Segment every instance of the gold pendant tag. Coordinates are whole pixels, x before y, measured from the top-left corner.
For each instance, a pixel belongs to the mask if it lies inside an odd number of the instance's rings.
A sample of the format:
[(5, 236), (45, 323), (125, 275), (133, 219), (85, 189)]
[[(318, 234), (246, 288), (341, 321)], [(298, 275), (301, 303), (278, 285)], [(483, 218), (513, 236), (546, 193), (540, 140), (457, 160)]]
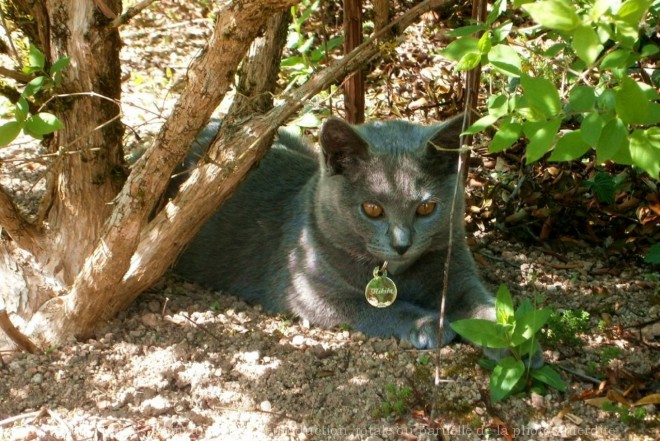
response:
[(384, 262), (382, 268), (376, 267), (373, 272), (373, 278), (367, 285), (365, 289), (365, 297), (369, 304), (375, 307), (380, 308), (388, 307), (394, 303), (397, 295), (397, 288), (395, 284), (391, 279), (387, 277), (387, 262)]

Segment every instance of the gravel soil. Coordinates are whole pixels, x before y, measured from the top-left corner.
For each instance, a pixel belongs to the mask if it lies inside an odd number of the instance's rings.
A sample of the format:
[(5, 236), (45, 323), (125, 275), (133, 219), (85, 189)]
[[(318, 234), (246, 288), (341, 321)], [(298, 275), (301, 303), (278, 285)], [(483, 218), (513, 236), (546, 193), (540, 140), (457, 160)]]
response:
[[(660, 440), (660, 421), (657, 404), (641, 405), (630, 410), (626, 404), (660, 391), (660, 275), (638, 258), (611, 256), (604, 250), (572, 240), (541, 247), (507, 240), (495, 232), (477, 233), (470, 241), (484, 279), (494, 293), (500, 283), (507, 283), (517, 300), (528, 298), (559, 311), (578, 310), (590, 313), (583, 328), (570, 334), (575, 340), (544, 342), (544, 357), (558, 369), (567, 385), (566, 393), (551, 389), (522, 393), (492, 405), (489, 398), (489, 372), (479, 367), (480, 350), (459, 342), (437, 351), (422, 351), (394, 339), (373, 339), (347, 329), (325, 330), (307, 326), (295, 317), (270, 315), (231, 296), (166, 277), (119, 316), (100, 326), (94, 338), (47, 351), (43, 354), (4, 354), (0, 369), (0, 440), (386, 440), (483, 439)], [(210, 34), (211, 24), (198, 9), (164, 0), (162, 8), (151, 11), (123, 30), (124, 120), (129, 126), (127, 144), (133, 147), (146, 145), (172, 104), (189, 61)], [(41, 165), (23, 161), (3, 163), (2, 183), (28, 208), (37, 201), (38, 180), (26, 185)], [(431, 59), (419, 80), (403, 82), (394, 95), (414, 102), (418, 81), (439, 76)], [(607, 396), (621, 407), (616, 411), (606, 411), (586, 400)], [(31, 146), (19, 145), (0, 151), (5, 160), (19, 152), (39, 155)], [(408, 38), (422, 38), (425, 33), (413, 28)], [(404, 48), (401, 57), (415, 52)], [(436, 367), (441, 382), (435, 386)]]
[[(348, 330), (308, 328), (296, 318), (270, 315), (226, 294), (209, 292), (197, 286), (166, 278), (118, 317), (100, 328), (95, 338), (37, 355), (19, 354), (0, 368), (0, 419), (15, 418), (1, 423), (0, 439), (19, 440), (41, 439), (164, 440), (170, 439), (323, 440), (436, 439), (440, 431), (449, 439), (505, 439), (504, 430), (520, 439), (656, 440), (660, 435), (657, 408), (647, 405), (644, 418), (632, 421), (588, 404), (583, 398), (597, 396), (598, 385), (561, 369), (569, 388), (564, 394), (554, 390), (516, 395), (492, 406), (488, 399), (488, 372), (476, 365), (480, 352), (467, 344), (453, 344), (441, 350), (439, 365), (443, 380), (434, 391), (435, 351), (421, 351), (393, 339), (375, 339)], [(658, 384), (658, 284), (643, 268), (627, 267), (616, 277), (600, 274), (627, 263), (602, 261), (596, 248), (564, 255), (571, 265), (541, 251), (530, 251), (530, 247), (484, 237), (478, 254), (487, 283), (506, 281), (514, 291), (514, 298), (544, 296), (544, 304), (559, 310), (578, 309), (590, 312), (589, 329), (580, 335), (577, 345), (546, 347), (545, 356), (551, 363), (607, 381), (606, 391), (630, 389), (629, 396)], [(404, 404), (399, 412), (395, 409), (397, 400)]]

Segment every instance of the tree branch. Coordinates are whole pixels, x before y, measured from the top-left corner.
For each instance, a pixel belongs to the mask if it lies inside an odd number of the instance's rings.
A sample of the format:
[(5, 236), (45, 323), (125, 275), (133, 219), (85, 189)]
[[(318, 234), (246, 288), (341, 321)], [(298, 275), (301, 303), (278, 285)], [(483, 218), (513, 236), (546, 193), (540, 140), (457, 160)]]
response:
[(210, 162), (195, 169), (181, 188), (179, 193), (154, 219), (143, 232), (142, 239), (134, 256), (119, 293), (112, 301), (125, 302), (120, 306), (125, 307), (139, 293), (150, 286), (167, 271), (173, 260), (210, 217), (216, 209), (235, 189), (255, 163), (263, 157), (270, 146), (277, 128), (300, 109), (304, 102), (377, 56), (384, 36), (390, 37), (392, 33), (400, 34), (422, 14), (442, 4), (447, 0), (427, 0), (408, 11), (379, 31), (353, 51), (323, 70), (315, 74), (302, 86), (284, 97), (285, 103), (267, 113), (242, 122), (239, 129), (224, 131), (230, 137), (216, 139), (209, 152)]
[(156, 0), (143, 0), (135, 6), (127, 8), (126, 12), (118, 16), (110, 23), (109, 27), (116, 28), (125, 24), (152, 4)]
[(34, 255), (38, 252), (40, 235), (35, 227), (24, 219), (16, 209), (11, 199), (1, 187), (0, 190), (0, 226), (18, 246)]
[(26, 83), (30, 81), (33, 77), (22, 73), (22, 72), (10, 69), (0, 66), (0, 75), (9, 78), (13, 79), (20, 82)]
[(11, 340), (22, 350), (24, 350), (30, 353), (39, 353), (40, 351), (36, 345), (16, 328), (11, 321), (5, 309), (0, 309), (0, 327)]

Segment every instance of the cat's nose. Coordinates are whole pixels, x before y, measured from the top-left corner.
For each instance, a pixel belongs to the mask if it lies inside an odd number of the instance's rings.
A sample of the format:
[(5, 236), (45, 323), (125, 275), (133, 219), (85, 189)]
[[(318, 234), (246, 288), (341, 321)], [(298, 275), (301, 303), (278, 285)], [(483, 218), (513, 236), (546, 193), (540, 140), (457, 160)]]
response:
[(408, 228), (397, 225), (392, 225), (389, 232), (390, 236), (390, 244), (393, 249), (400, 255), (405, 254), (410, 247), (412, 243), (411, 231)]
[(399, 255), (402, 255), (406, 253), (406, 252), (410, 247), (410, 245), (406, 244), (402, 245), (394, 245), (392, 246)]

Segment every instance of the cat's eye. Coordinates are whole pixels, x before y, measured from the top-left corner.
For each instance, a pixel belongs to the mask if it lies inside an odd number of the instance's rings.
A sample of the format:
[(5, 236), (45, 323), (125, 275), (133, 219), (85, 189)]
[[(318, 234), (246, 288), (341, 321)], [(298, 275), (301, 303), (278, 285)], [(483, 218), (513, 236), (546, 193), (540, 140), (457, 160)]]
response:
[(436, 203), (434, 202), (424, 202), (420, 204), (419, 204), (416, 210), (417, 215), (420, 216), (426, 216), (430, 215), (434, 211), (436, 207)]
[(378, 218), (382, 216), (384, 212), (383, 208), (379, 205), (375, 203), (369, 202), (366, 202), (362, 203), (362, 209), (367, 216), (373, 218)]

